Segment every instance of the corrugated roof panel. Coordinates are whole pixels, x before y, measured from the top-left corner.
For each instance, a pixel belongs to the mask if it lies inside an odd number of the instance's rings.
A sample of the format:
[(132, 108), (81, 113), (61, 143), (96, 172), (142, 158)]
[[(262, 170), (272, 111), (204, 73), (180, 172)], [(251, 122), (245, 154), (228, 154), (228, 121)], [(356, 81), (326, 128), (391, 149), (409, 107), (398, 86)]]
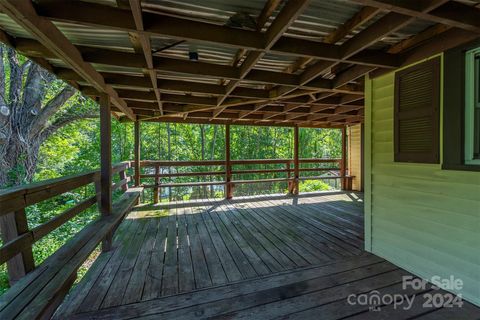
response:
[(132, 45), (127, 32), (110, 29), (105, 29), (61, 22), (54, 22), (59, 29), (72, 43), (76, 45), (109, 47), (133, 52)]
[(158, 72), (157, 74), (160, 79), (158, 80), (160, 83), (161, 79), (171, 80), (177, 80), (194, 82), (198, 82), (212, 84), (219, 84), (219, 79), (211, 78), (200, 76), (198, 77), (175, 74), (175, 75), (163, 72)]
[(11, 18), (4, 14), (0, 14), (0, 25), (1, 29), (8, 33), (10, 35), (15, 37), (19, 37), (32, 39), (33, 37), (26, 31), (21, 27), (16, 24)]
[(314, 0), (300, 16), (290, 27), (285, 35), (306, 38), (316, 40), (322, 40), (322, 38), (335, 30), (349, 19), (360, 10), (362, 6), (345, 1), (339, 0)]
[(179, 16), (191, 17), (219, 24), (225, 24), (228, 19), (234, 14), (240, 12), (244, 12), (256, 17), (260, 14), (266, 2), (263, 0), (244, 0), (240, 1), (236, 0), (184, 0), (180, 1), (164, 0), (144, 0), (142, 3), (142, 8), (147, 11), (167, 13)]
[(269, 54), (265, 54), (257, 63), (255, 67), (255, 69), (260, 69), (273, 71), (280, 72), (284, 72), (286, 68), (292, 64), (296, 59), (295, 57), (284, 56), (280, 55)]

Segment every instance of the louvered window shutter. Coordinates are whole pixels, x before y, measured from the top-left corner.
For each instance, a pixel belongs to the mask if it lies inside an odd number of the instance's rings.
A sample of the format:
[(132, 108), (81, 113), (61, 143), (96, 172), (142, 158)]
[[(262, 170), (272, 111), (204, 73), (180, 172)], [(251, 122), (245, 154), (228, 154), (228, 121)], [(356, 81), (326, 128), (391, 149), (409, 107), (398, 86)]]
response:
[(396, 162), (439, 163), (439, 126), (440, 92), (440, 58), (436, 58), (428, 61), (397, 72), (395, 76), (394, 130), (394, 158)]

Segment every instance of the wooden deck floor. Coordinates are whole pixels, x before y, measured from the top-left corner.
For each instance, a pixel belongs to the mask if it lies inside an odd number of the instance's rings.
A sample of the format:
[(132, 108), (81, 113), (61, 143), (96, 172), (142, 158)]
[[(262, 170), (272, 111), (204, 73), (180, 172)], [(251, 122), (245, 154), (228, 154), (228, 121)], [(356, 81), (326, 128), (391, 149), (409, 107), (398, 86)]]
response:
[[(320, 311), (323, 319), (336, 319), (368, 312), (368, 306), (348, 306), (346, 298), (348, 294), (380, 290), (391, 293), (401, 290), (401, 276), (408, 273), (381, 259), (363, 252), (363, 215), (361, 194), (349, 193), (310, 195), (296, 198), (276, 197), (243, 198), (230, 201), (198, 201), (156, 206), (143, 206), (136, 209), (119, 227), (112, 251), (100, 255), (85, 277), (69, 296), (56, 315), (58, 319), (73, 318), (129, 319), (140, 317), (151, 319), (190, 319), (211, 317), (259, 319), (284, 317), (313, 320)], [(419, 305), (416, 309), (417, 315), (428, 312)], [(479, 310), (470, 306), (464, 309), (473, 314)], [(399, 313), (389, 305), (383, 309)]]

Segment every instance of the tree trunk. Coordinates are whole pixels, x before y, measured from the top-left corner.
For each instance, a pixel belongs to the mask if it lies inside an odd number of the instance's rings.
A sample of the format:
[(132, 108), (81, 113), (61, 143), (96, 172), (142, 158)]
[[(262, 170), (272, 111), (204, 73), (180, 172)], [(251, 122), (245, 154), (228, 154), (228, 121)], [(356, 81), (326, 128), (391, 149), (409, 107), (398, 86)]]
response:
[[(45, 140), (61, 128), (75, 121), (87, 118), (98, 117), (93, 110), (84, 108), (72, 103), (68, 108), (62, 109), (65, 104), (76, 92), (74, 88), (61, 83), (45, 70), (28, 60), (16, 54), (15, 50), (0, 45), (0, 188), (8, 187), (31, 182), (36, 171), (40, 147)], [(5, 63), (7, 63), (9, 72), (5, 72)], [(8, 95), (5, 88), (9, 88)]]

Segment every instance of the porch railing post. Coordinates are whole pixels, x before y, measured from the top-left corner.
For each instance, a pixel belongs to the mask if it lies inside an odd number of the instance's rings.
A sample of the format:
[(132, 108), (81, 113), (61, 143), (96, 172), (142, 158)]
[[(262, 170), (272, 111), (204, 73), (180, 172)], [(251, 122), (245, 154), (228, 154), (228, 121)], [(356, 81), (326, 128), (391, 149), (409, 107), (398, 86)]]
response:
[(226, 198), (229, 199), (233, 198), (233, 186), (231, 181), (232, 175), (231, 161), (230, 146), (230, 126), (228, 123), (225, 127), (225, 168), (226, 174), (225, 178), (226, 186)]
[(159, 187), (160, 179), (159, 174), (160, 176), (160, 168), (157, 164), (155, 167), (155, 186), (153, 189), (153, 201), (156, 205), (159, 201), (159, 192), (160, 188)]
[(294, 130), (294, 179), (292, 188), (292, 192), (295, 196), (299, 194), (299, 127), (295, 125)]
[(285, 164), (285, 168), (287, 171), (287, 183), (288, 193), (292, 193), (292, 183), (290, 179), (291, 177), (291, 169), (290, 162), (288, 159)]
[[(23, 208), (22, 209), (0, 216), (0, 231), (2, 238), (4, 244), (21, 235), (29, 232), (25, 211)], [(33, 270), (35, 266), (34, 263), (33, 255), (31, 246), (30, 246), (11, 259), (7, 261), (7, 267), (9, 282), (12, 285), (29, 272)]]
[(347, 170), (347, 165), (346, 161), (347, 151), (346, 152), (347, 144), (347, 140), (346, 127), (345, 125), (342, 129), (342, 156), (340, 166), (341, 186), (341, 190), (346, 190), (347, 186), (347, 182), (346, 184), (347, 179), (345, 178)]
[[(104, 216), (110, 215), (112, 211), (112, 170), (111, 147), (111, 112), (110, 99), (108, 95), (102, 94), (100, 97), (100, 121), (101, 159), (100, 182), (100, 201), (99, 206), (101, 215)], [(112, 233), (108, 233), (102, 243), (102, 251), (108, 251), (111, 249), (112, 241)]]
[(140, 184), (140, 123), (138, 120), (134, 122), (134, 175), (135, 185), (137, 188)]
[[(127, 179), (127, 174), (126, 172), (127, 168), (125, 168), (118, 172), (120, 181)], [(128, 179), (126, 183), (121, 186), (121, 188), (123, 191), (127, 191), (128, 189)]]

